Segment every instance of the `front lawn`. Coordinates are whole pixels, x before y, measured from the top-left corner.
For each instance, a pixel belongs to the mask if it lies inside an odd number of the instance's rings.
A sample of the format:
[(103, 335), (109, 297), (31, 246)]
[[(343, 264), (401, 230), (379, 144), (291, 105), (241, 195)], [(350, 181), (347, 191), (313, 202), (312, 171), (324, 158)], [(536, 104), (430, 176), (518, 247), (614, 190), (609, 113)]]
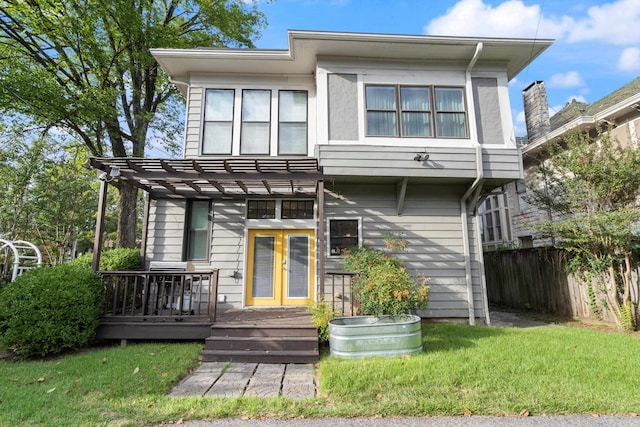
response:
[(169, 398), (165, 396), (175, 382), (196, 366), (202, 344), (186, 343), (154, 343), (105, 348), (45, 361), (13, 362), (3, 361), (0, 379), (0, 425), (147, 425), (162, 422), (220, 417), (284, 417), (405, 415), (518, 414), (528, 411), (531, 415), (578, 413), (630, 414), (640, 409), (640, 376), (635, 374), (640, 362), (640, 342), (636, 336), (559, 326), (524, 329), (491, 328), (441, 323), (424, 325), (424, 353), (413, 357), (354, 361), (325, 357), (318, 366), (319, 394), (316, 399), (297, 401), (280, 398)]

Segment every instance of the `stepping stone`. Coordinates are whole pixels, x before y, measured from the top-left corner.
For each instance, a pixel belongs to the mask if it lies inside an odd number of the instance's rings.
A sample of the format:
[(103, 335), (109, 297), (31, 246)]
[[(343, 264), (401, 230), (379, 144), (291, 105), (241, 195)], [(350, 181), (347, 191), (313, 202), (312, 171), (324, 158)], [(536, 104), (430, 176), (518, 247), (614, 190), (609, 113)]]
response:
[(313, 365), (309, 364), (287, 364), (282, 384), (282, 396), (293, 399), (302, 399), (315, 397), (315, 385), (313, 375)]
[(224, 397), (237, 397), (241, 396), (245, 389), (256, 368), (257, 364), (255, 363), (232, 363), (225, 371), (224, 373), (205, 394), (205, 396)]
[(254, 375), (250, 380), (249, 385), (244, 395), (246, 397), (277, 397), (280, 393), (282, 379), (285, 369), (285, 364), (259, 364)]

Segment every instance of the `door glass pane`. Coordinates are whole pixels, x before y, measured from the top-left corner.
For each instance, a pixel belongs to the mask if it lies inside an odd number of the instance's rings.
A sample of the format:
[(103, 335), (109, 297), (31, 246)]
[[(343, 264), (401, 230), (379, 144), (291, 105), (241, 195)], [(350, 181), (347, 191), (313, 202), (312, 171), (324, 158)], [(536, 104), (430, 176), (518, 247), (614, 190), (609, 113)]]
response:
[(288, 235), (287, 274), (287, 298), (309, 298), (309, 237), (302, 235)]
[(254, 257), (253, 261), (252, 294), (252, 298), (273, 298), (274, 282), (274, 262), (275, 236), (255, 236), (254, 241)]

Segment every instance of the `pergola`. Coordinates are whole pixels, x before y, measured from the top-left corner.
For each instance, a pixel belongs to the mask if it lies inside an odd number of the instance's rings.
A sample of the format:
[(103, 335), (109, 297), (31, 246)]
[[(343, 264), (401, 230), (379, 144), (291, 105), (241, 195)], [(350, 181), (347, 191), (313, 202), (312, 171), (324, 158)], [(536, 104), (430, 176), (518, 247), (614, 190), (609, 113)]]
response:
[(166, 159), (150, 158), (103, 158), (91, 157), (88, 162), (90, 167), (98, 170), (98, 177), (101, 181), (94, 247), (93, 270), (98, 271), (103, 240), (104, 217), (108, 185), (113, 179), (133, 185), (148, 193), (145, 206), (141, 251), (144, 266), (150, 203), (152, 199), (175, 199), (226, 200), (252, 198), (316, 198), (318, 205), (318, 240), (320, 248), (319, 277), (324, 277), (324, 186), (323, 175), (317, 159), (308, 157), (221, 158)]

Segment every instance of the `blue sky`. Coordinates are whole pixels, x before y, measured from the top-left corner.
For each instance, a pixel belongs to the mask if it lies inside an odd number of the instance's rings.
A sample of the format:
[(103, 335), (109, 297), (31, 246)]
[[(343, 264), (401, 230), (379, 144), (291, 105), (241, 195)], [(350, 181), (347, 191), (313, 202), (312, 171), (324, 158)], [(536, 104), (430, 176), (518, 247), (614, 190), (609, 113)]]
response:
[(516, 136), (525, 135), (521, 91), (534, 80), (545, 80), (551, 115), (573, 99), (591, 103), (605, 96), (640, 75), (640, 0), (444, 0), (275, 0), (270, 3), (261, 3), (259, 7), (267, 15), (268, 25), (255, 45), (260, 48), (287, 48), (287, 29), (382, 33), (498, 37), (555, 38), (555, 43), (509, 84)]

